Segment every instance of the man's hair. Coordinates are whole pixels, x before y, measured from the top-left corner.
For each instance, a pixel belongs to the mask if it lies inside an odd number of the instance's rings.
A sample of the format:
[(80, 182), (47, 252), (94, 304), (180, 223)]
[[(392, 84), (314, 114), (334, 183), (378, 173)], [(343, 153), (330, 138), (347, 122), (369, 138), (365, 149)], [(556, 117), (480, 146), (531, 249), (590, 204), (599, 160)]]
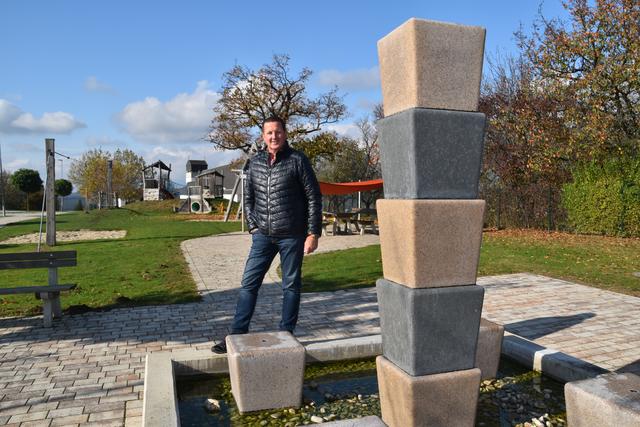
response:
[(276, 115), (272, 115), (264, 120), (262, 126), (263, 130), (265, 124), (271, 122), (275, 122), (280, 123), (280, 124), (282, 128), (286, 133), (286, 125), (283, 119)]

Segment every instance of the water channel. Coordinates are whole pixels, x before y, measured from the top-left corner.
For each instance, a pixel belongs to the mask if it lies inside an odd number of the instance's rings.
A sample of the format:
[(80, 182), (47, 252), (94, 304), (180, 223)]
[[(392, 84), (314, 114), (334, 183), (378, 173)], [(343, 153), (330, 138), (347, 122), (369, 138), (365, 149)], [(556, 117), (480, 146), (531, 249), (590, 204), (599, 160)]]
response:
[[(317, 422), (356, 418), (360, 416), (380, 415), (380, 408), (374, 358), (361, 360), (326, 364), (314, 364), (306, 366), (303, 390), (303, 406), (298, 409), (282, 409), (240, 414), (233, 399), (228, 375), (206, 376), (179, 379), (177, 384), (181, 427), (210, 426), (284, 426), (309, 425)], [(507, 358), (502, 358), (497, 378), (481, 382), (476, 422), (476, 426), (566, 426), (563, 384), (534, 371), (530, 371)], [(220, 411), (210, 412), (204, 407), (207, 397), (220, 400)]]

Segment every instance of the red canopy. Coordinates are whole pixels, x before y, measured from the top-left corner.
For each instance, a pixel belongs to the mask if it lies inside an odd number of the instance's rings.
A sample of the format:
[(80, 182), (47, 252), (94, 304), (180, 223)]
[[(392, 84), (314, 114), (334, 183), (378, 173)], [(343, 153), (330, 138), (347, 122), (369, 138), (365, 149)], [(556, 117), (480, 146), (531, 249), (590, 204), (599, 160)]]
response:
[(319, 182), (322, 195), (340, 195), (353, 193), (363, 191), (367, 191), (379, 189), (383, 187), (383, 179), (377, 179), (375, 180), (345, 183), (331, 183)]

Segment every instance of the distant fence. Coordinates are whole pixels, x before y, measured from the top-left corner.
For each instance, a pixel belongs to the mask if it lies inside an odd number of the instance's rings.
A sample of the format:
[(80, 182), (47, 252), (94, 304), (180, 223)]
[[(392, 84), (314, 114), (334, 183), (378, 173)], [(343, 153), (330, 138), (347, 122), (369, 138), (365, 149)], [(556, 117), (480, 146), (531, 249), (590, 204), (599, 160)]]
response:
[(501, 229), (506, 228), (530, 228), (550, 230), (568, 230), (566, 210), (561, 206), (561, 195), (559, 190), (552, 187), (531, 186), (521, 188), (517, 190), (496, 188), (480, 188), (480, 197), (486, 201), (485, 222), (485, 227), (489, 227)]

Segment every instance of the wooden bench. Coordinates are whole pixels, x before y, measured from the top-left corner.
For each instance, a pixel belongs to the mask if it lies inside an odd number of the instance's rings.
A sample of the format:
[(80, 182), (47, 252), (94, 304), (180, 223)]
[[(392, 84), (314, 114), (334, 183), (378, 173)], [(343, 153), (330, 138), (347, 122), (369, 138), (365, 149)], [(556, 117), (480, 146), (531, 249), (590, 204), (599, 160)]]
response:
[(327, 237), (328, 233), (328, 229), (330, 226), (332, 231), (331, 235), (335, 236), (338, 232), (338, 226), (337, 219), (334, 213), (327, 212), (323, 212), (322, 223), (322, 235)]
[(0, 270), (48, 268), (48, 285), (43, 285), (21, 286), (6, 288), (0, 288), (0, 295), (21, 294), (34, 293), (36, 298), (42, 300), (43, 304), (44, 326), (51, 328), (53, 317), (61, 317), (62, 313), (60, 301), (60, 292), (70, 290), (75, 288), (76, 284), (58, 284), (58, 267), (77, 266), (77, 255), (76, 251), (60, 251), (58, 252), (34, 252), (22, 253), (0, 254)]
[(355, 218), (353, 222), (356, 228), (360, 235), (364, 235), (366, 227), (370, 229), (372, 233), (377, 234), (378, 232), (377, 211), (374, 209), (362, 209), (354, 211)]

